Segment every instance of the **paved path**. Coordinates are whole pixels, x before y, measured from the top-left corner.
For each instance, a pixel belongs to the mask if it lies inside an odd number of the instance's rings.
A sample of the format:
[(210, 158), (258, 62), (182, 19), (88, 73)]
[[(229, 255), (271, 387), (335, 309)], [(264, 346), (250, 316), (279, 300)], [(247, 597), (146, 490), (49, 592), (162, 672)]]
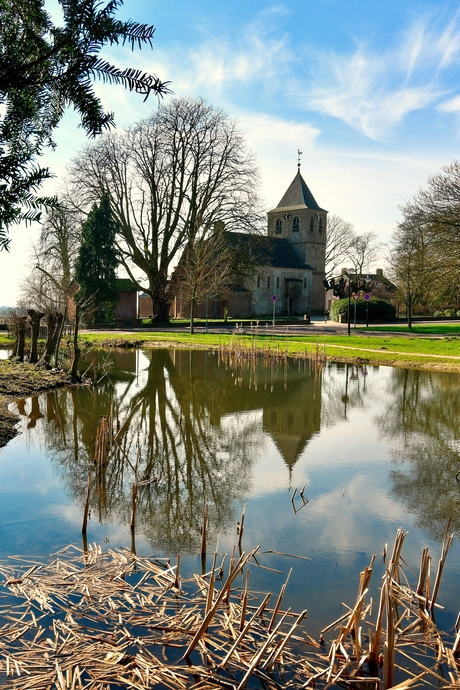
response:
[(414, 357), (420, 357), (456, 360), (460, 360), (460, 356), (450, 355), (445, 355), (426, 353), (411, 353), (398, 351), (386, 350), (388, 349), (382, 350), (368, 348), (364, 348), (359, 346), (355, 347), (343, 345), (331, 344), (327, 347), (335, 349), (357, 350), (360, 352), (382, 353), (391, 355), (391, 354)]
[[(331, 321), (324, 321), (322, 317), (314, 318), (310, 324), (300, 321), (295, 324), (279, 324), (251, 328), (248, 322), (242, 322), (242, 328), (236, 329), (234, 324), (209, 324), (208, 332), (214, 334), (229, 334), (262, 335), (266, 334), (298, 336), (327, 335), (345, 335), (348, 327), (347, 323), (339, 323)], [(145, 332), (169, 332), (181, 334), (189, 333), (189, 326), (185, 324), (181, 326), (172, 325), (160, 326), (144, 326), (133, 329), (107, 329), (89, 330), (83, 329), (81, 333), (105, 333), (114, 335), (119, 334), (141, 335)], [(441, 334), (419, 333), (392, 331), (373, 331), (372, 327), (366, 328), (361, 325), (358, 329), (351, 328), (351, 335), (362, 337), (374, 337), (383, 338), (394, 337), (429, 338), (436, 339), (446, 337)], [(205, 326), (195, 326), (195, 333), (206, 333)], [(439, 325), (439, 321), (430, 323), (422, 322), (427, 325)], [(388, 322), (374, 325), (372, 326), (389, 326)]]

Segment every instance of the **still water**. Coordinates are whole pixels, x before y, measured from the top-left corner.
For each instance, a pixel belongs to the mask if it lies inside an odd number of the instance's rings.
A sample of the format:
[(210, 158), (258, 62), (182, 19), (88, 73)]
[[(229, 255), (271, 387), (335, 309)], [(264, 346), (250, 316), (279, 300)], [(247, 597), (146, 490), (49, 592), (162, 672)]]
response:
[[(47, 554), (68, 543), (81, 543), (81, 526), (89, 473), (93, 467), (96, 430), (100, 418), (112, 409), (118, 422), (117, 444), (91, 502), (88, 541), (131, 548), (131, 493), (133, 481), (150, 482), (139, 486), (134, 546), (139, 554), (181, 555), (186, 574), (202, 568), (198, 554), (204, 502), (208, 503), (210, 520), (207, 552), (230, 552), (236, 539), (236, 526), (246, 504), (243, 549), (261, 544), (260, 567), (251, 568), (251, 589), (278, 591), (292, 566), (287, 599), (296, 610), (308, 609), (310, 633), (317, 634), (322, 627), (344, 613), (342, 602), (354, 604), (360, 570), (388, 543), (390, 549), (398, 526), (409, 531), (403, 551), (404, 559), (417, 571), (423, 546), (429, 546), (433, 561), (433, 577), (448, 516), (453, 518), (452, 530), (457, 532), (460, 524), (460, 485), (455, 477), (460, 468), (459, 445), (460, 379), (457, 375), (390, 368), (331, 364), (320, 370), (305, 362), (229, 362), (205, 352), (158, 350), (114, 353), (103, 357), (100, 385), (55, 391), (15, 403), (12, 407), (21, 417), (20, 435), (0, 451), (0, 559), (10, 554)], [(460, 550), (456, 539), (448, 558), (438, 601), (446, 607), (438, 615), (439, 626), (452, 631), (460, 605)], [(384, 565), (379, 557), (371, 591), (376, 597)], [(305, 505), (298, 493), (304, 488)]]

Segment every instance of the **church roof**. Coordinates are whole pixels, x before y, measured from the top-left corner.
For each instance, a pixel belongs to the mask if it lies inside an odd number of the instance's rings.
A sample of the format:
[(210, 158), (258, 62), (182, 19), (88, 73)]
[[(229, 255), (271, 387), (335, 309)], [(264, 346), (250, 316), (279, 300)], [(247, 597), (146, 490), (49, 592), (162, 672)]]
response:
[(300, 457), (304, 450), (309, 440), (306, 436), (269, 431), (270, 434), (284, 461), (289, 468), (292, 468)]
[(297, 174), (282, 198), (275, 210), (293, 209), (308, 208), (322, 211), (326, 211), (317, 205), (316, 201), (298, 169)]
[(311, 266), (303, 261), (301, 257), (288, 241), (288, 239), (232, 232), (228, 232), (228, 236), (231, 244), (243, 251), (247, 252), (253, 256), (256, 264), (279, 268), (313, 270)]

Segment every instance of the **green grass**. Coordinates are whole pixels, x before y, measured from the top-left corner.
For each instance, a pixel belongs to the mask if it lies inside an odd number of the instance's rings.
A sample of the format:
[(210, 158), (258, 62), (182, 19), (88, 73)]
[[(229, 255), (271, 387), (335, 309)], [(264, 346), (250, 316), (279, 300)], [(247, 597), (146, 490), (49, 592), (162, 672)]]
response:
[[(208, 317), (208, 324), (217, 323), (221, 324), (226, 323), (230, 325), (237, 323), (254, 323), (257, 321), (261, 324), (272, 323), (272, 316), (270, 315), (259, 317), (228, 317), (226, 321), (224, 318), (212, 318)], [(168, 325), (172, 326), (188, 326), (190, 323), (190, 319), (186, 318), (173, 318)], [(285, 321), (296, 321), (300, 324), (304, 322), (303, 318), (287, 316), (280, 316), (276, 315), (276, 322), (279, 323)], [(195, 327), (202, 327), (206, 325), (206, 320), (204, 317), (194, 318), (194, 323)], [(142, 326), (145, 327), (150, 325), (150, 319), (142, 319)]]
[[(448, 365), (452, 370), (460, 369), (460, 340), (448, 338), (430, 338), (392, 337), (347, 335), (328, 335), (294, 336), (210, 334), (191, 334), (172, 332), (153, 332), (137, 333), (136, 337), (146, 344), (198, 348), (206, 347), (214, 348), (220, 345), (238, 344), (244, 347), (251, 347), (254, 343), (259, 349), (268, 348), (292, 355), (301, 355), (314, 352), (318, 348), (325, 349), (329, 358), (354, 360), (358, 358), (368, 360), (375, 364), (388, 363), (417, 366), (423, 366), (441, 364)], [(112, 334), (86, 334), (81, 338), (89, 345), (106, 344)], [(114, 338), (133, 340), (133, 334), (117, 334)], [(458, 360), (449, 360), (448, 357), (458, 357)]]
[(364, 327), (358, 327), (358, 330), (388, 332), (398, 332), (410, 334), (413, 333), (431, 335), (444, 335), (451, 334), (460, 336), (460, 323), (447, 323), (433, 324), (431, 323), (426, 325), (422, 324), (413, 325), (412, 329), (408, 329), (407, 325), (379, 326), (375, 327), (371, 325), (368, 330)]
[[(173, 330), (168, 332), (147, 332), (124, 333), (114, 332), (81, 334), (81, 342), (87, 346), (105, 347), (111, 341), (127, 340), (133, 343), (141, 342), (154, 347), (216, 348), (220, 345), (238, 344), (244, 347), (256, 346), (261, 349), (269, 349), (300, 356), (313, 353), (319, 348), (326, 353), (329, 359), (353, 361), (357, 359), (366, 360), (374, 364), (391, 364), (403, 366), (443, 367), (460, 372), (460, 340), (455, 336), (460, 334), (460, 324), (445, 324), (437, 326), (417, 326), (417, 332), (425, 333), (427, 337), (413, 337), (406, 329), (406, 335), (392, 336), (391, 329), (403, 333), (403, 327), (383, 327), (378, 330), (389, 332), (388, 335), (345, 335), (317, 334), (309, 336), (262, 335), (243, 335), (204, 333), (190, 334)], [(0, 335), (0, 346), (12, 348), (14, 342)], [(433, 334), (440, 335), (438, 338), (428, 337)]]

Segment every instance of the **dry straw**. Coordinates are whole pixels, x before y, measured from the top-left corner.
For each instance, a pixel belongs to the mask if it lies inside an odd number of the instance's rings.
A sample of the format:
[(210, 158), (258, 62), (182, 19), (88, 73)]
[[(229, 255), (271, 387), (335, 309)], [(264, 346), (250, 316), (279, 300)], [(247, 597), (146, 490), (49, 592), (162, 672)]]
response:
[(290, 577), (284, 583), (272, 609), (269, 605), (271, 595), (250, 592), (248, 567), (257, 567), (258, 548), (231, 558), (226, 579), (221, 577), (224, 565), (217, 567), (217, 552), (210, 572), (185, 581), (179, 574), (180, 556), (175, 567), (165, 560), (140, 557), (127, 550), (103, 550), (95, 544), (84, 551), (71, 545), (44, 560), (15, 556), (0, 564), (0, 686), (5, 690), (112, 690), (123, 688), (146, 690), (157, 685), (170, 690), (221, 688), (240, 690), (249, 685), (271, 690), (340, 686), (358, 690), (405, 690), (425, 683), (448, 689), (460, 688), (460, 632), (452, 640), (438, 630), (433, 617), (433, 609), (452, 539), (447, 529), (432, 595), (427, 588), (429, 551), (424, 550), (418, 579), (411, 587), (401, 552), (406, 533), (398, 530), (391, 558), (383, 578), (380, 604), (373, 622), (369, 587), (375, 563), (375, 556), (359, 577), (356, 602), (337, 620), (322, 631), (328, 635), (327, 646), (316, 641), (306, 632), (306, 611), (297, 614), (282, 606)]

